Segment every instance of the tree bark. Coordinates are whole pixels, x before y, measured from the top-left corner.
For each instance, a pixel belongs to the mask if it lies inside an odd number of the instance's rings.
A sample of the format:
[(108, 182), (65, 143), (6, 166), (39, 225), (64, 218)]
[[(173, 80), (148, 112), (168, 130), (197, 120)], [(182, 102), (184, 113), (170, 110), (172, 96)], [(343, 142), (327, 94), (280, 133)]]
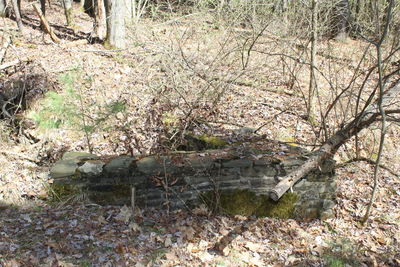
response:
[(315, 97), (317, 88), (317, 84), (315, 75), (316, 59), (316, 50), (317, 28), (317, 23), (318, 23), (317, 19), (318, 9), (317, 0), (312, 0), (311, 15), (311, 44), (310, 73), (309, 88), (308, 101), (307, 112), (308, 120), (314, 124), (316, 115), (315, 110)]
[(6, 13), (7, 5), (5, 0), (0, 0), (0, 17), (5, 17), (7, 12)]
[(107, 20), (106, 18), (107, 26), (107, 34), (104, 46), (108, 49), (114, 49), (125, 48), (125, 20), (124, 16), (125, 12), (124, 8), (125, 6), (123, 1), (119, 0), (107, 0), (105, 1)]
[(41, 11), (44, 17), (46, 14), (46, 0), (40, 0), (41, 10)]
[(106, 14), (104, 2), (103, 0), (95, 0), (95, 17), (94, 15), (95, 24), (94, 28), (96, 36), (101, 40), (105, 40), (104, 39), (106, 36), (106, 29), (107, 31), (106, 24)]
[(23, 32), (24, 29), (22, 21), (21, 14), (18, 2), (17, 0), (11, 0), (14, 12), (16, 19), (17, 25), (20, 32)]
[[(294, 171), (281, 179), (281, 180), (270, 193), (271, 198), (276, 201), (299, 180), (314, 170), (318, 169), (325, 160), (332, 157), (343, 144), (352, 137), (375, 122), (381, 119), (381, 115), (378, 110), (378, 106), (376, 103), (369, 106), (361, 112), (348, 124), (342, 129), (337, 132), (324, 143), (319, 150), (316, 151), (304, 164)], [(400, 92), (400, 81), (395, 86), (388, 90), (382, 98), (382, 106), (386, 107), (390, 105), (392, 101), (395, 101)], [(400, 111), (397, 110), (392, 113), (400, 113)]]
[(70, 26), (72, 23), (73, 19), (73, 15), (72, 0), (63, 0), (64, 10), (66, 18), (67, 24), (67, 26)]

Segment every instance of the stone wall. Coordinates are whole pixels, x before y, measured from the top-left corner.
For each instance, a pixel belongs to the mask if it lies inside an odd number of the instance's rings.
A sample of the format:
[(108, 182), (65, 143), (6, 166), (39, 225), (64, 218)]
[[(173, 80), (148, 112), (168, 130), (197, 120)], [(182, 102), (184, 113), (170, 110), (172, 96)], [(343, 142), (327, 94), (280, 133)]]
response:
[[(260, 195), (266, 195), (277, 184), (279, 177), (286, 175), (303, 163), (306, 158), (308, 152), (299, 148), (265, 141), (261, 141), (253, 143), (245, 143), (225, 149), (196, 152), (181, 152), (164, 155), (140, 157), (120, 156), (112, 158), (101, 158), (95, 155), (81, 152), (68, 152), (52, 168), (50, 174), (53, 180), (52, 187), (58, 196), (65, 197), (80, 193), (85, 195), (92, 201), (102, 204), (129, 204), (131, 200), (131, 187), (135, 187), (136, 191), (135, 202), (141, 207), (191, 208), (202, 203), (207, 192), (234, 192), (240, 190), (245, 190)], [(298, 196), (293, 211), (293, 217), (304, 218), (331, 217), (334, 204), (336, 186), (333, 173), (334, 161), (327, 161), (319, 170), (300, 180), (293, 188), (292, 192)]]

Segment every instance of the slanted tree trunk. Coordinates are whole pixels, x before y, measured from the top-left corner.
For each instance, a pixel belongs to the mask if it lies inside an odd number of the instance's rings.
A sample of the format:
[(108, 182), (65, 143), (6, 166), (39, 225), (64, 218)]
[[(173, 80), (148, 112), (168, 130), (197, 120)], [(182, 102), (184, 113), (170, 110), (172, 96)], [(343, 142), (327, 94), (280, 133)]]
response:
[(52, 40), (56, 43), (60, 43), (61, 41), (54, 33), (51, 28), (45, 17), (41, 12), (41, 9), (35, 4), (33, 4), (34, 11), (35, 11), (39, 18), (41, 22), (41, 25), (43, 25), (43, 29), (49, 34)]
[(107, 0), (105, 1), (107, 20), (106, 18), (107, 26), (107, 34), (106, 39), (104, 44), (107, 49), (121, 48), (125, 48), (125, 20), (124, 16), (125, 12), (124, 8), (125, 8), (124, 2), (120, 0)]
[[(343, 144), (352, 137), (375, 122), (381, 120), (381, 113), (379, 112), (377, 103), (369, 106), (363, 111), (358, 114), (353, 120), (342, 129), (337, 132), (331, 137), (302, 165), (294, 171), (280, 180), (281, 180), (270, 193), (271, 198), (276, 201), (299, 180), (314, 170), (318, 169), (325, 160), (332, 157)], [(386, 107), (398, 97), (400, 92), (400, 81), (396, 85), (386, 92), (379, 104)], [(400, 113), (400, 110), (386, 110), (386, 114)]]
[(72, 23), (73, 19), (73, 15), (72, 0), (63, 0), (64, 10), (66, 18), (67, 24), (69, 27)]
[(0, 17), (5, 17), (6, 15), (6, 7), (7, 9), (6, 1), (4, 0), (0, 0)]
[(94, 28), (96, 36), (101, 40), (105, 40), (104, 39), (106, 36), (106, 14), (104, 2), (103, 0), (94, 0), (95, 2), (95, 14), (94, 18), (95, 20), (95, 24)]
[(22, 21), (20, 7), (18, 3), (18, 0), (11, 0), (14, 12), (16, 19), (17, 25), (20, 32), (23, 32), (24, 29)]

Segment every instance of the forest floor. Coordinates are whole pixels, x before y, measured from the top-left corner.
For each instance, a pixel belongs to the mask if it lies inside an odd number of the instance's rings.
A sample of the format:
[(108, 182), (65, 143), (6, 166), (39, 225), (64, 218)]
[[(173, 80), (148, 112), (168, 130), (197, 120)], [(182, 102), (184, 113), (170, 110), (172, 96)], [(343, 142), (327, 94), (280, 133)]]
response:
[[(23, 85), (28, 101), (26, 109), (19, 112), (12, 129), (6, 120), (0, 121), (0, 266), (400, 266), (400, 177), (399, 126), (389, 128), (383, 163), (390, 171), (381, 169), (379, 173), (380, 189), (368, 223), (360, 224), (371, 194), (373, 166), (363, 161), (339, 165), (336, 171), (338, 187), (334, 219), (303, 221), (235, 216), (212, 215), (203, 207), (190, 211), (131, 210), (127, 207), (99, 206), (85, 201), (72, 203), (49, 202), (49, 167), (66, 151), (79, 151), (87, 149), (87, 139), (75, 119), (59, 118), (56, 109), (49, 113), (39, 113), (48, 105), (46, 92), (54, 91), (62, 95), (61, 105), (67, 105), (85, 115), (102, 116), (105, 107), (114, 101), (124, 101), (127, 107), (89, 135), (94, 154), (104, 155), (128, 153), (153, 153), (163, 150), (158, 122), (163, 121), (221, 137), (230, 142), (238, 141), (247, 129), (258, 129), (257, 134), (274, 140), (311, 147), (314, 134), (312, 125), (301, 119), (305, 112), (304, 101), (307, 88), (307, 69), (278, 55), (289, 52), (276, 35), (266, 30), (259, 38), (247, 27), (228, 27), (206, 12), (152, 19), (146, 18), (137, 25), (129, 25), (127, 49), (106, 51), (101, 44), (67, 45), (76, 39), (90, 38), (92, 19), (77, 10), (73, 27), (65, 27), (62, 8), (55, 3), (47, 12), (48, 19), (64, 43), (55, 44), (39, 29), (39, 22), (29, 3), (23, 3), (24, 35), (19, 34), (14, 20), (1, 19), (0, 46), (9, 35), (13, 40), (2, 63), (20, 59), (21, 63), (0, 73), (0, 91)], [(361, 54), (358, 49), (367, 45), (350, 39), (346, 42), (321, 42), (321, 51), (329, 51), (330, 57), (320, 54), (321, 65), (329, 65), (339, 87), (348, 82)], [(373, 128), (360, 136), (364, 157), (376, 158), (377, 130)], [(249, 225), (248, 229), (237, 236), (221, 255), (212, 250), (217, 241), (241, 224)], [(69, 127), (50, 129), (38, 128), (38, 119), (44, 123), (48, 117), (71, 122)], [(339, 164), (352, 159), (352, 140), (335, 157)], [(72, 83), (81, 98), (62, 93), (70, 85), (63, 75), (72, 71), (75, 75)], [(332, 91), (321, 89), (322, 105), (332, 100)], [(302, 51), (296, 40), (284, 39), (292, 45)], [(258, 40), (249, 54), (249, 40)], [(298, 73), (296, 80), (289, 77), (292, 72)], [(326, 82), (320, 81), (320, 88), (327, 88)], [(334, 59), (335, 65), (327, 64)]]

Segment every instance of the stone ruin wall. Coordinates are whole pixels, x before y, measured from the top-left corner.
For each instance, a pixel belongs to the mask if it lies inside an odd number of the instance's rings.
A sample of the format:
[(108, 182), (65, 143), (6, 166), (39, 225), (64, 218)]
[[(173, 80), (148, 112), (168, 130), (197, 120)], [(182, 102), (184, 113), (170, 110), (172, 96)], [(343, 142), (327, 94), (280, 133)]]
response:
[[(237, 190), (248, 190), (255, 193), (268, 195), (269, 191), (277, 184), (279, 179), (301, 165), (306, 159), (304, 155), (305, 151), (295, 147), (286, 146), (286, 152), (277, 152), (266, 151), (254, 153), (254, 149), (250, 149), (240, 146), (235, 148), (197, 152), (180, 152), (159, 156), (149, 156), (138, 158), (127, 156), (121, 156), (109, 159), (104, 159), (92, 154), (80, 152), (68, 152), (53, 167), (50, 172), (53, 184), (54, 191), (62, 195), (72, 195), (79, 192), (84, 193), (92, 202), (108, 205), (122, 205), (131, 203), (131, 187), (135, 187), (135, 203), (143, 208), (150, 207), (160, 208), (167, 206), (172, 209), (193, 207), (202, 203), (200, 195), (209, 192), (233, 192)], [(334, 161), (327, 161), (319, 170), (300, 180), (291, 190), (298, 196), (294, 212), (296, 218), (328, 218), (333, 216), (336, 186), (333, 173), (334, 169)]]

